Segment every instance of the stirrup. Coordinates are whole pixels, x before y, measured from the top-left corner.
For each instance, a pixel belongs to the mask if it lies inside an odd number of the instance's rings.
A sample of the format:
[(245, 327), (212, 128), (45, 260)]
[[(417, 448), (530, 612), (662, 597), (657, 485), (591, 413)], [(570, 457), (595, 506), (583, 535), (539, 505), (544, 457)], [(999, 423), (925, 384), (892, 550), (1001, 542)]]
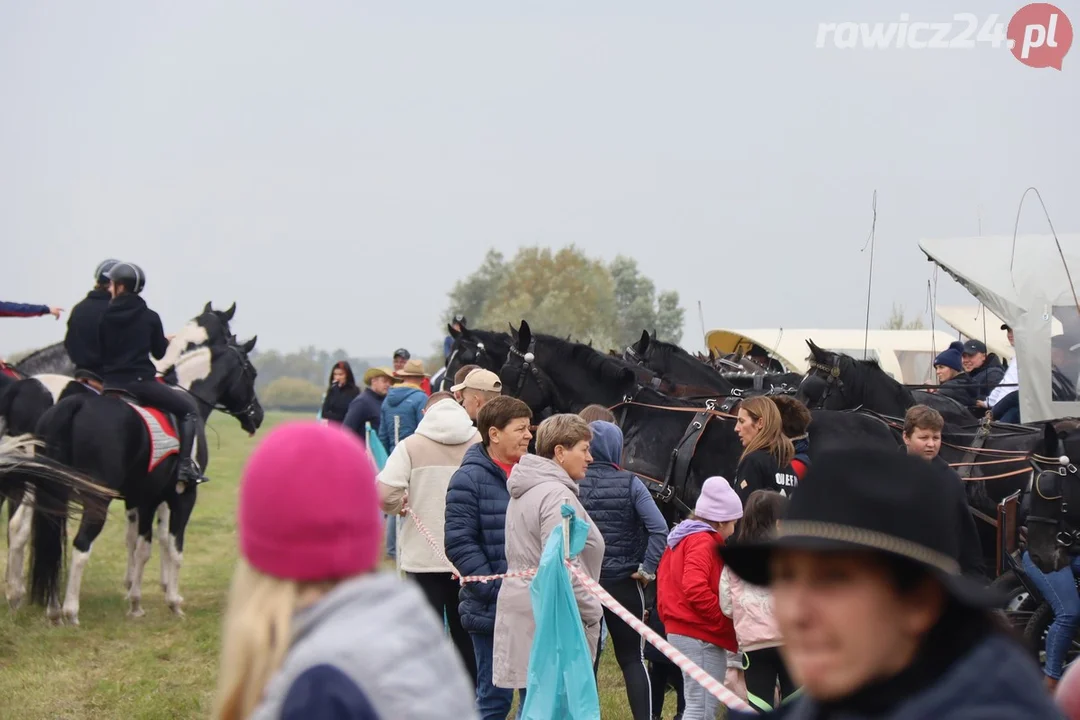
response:
[(181, 462), (177, 470), (177, 478), (179, 482), (198, 485), (208, 482), (210, 480), (203, 473), (197, 462), (190, 458)]

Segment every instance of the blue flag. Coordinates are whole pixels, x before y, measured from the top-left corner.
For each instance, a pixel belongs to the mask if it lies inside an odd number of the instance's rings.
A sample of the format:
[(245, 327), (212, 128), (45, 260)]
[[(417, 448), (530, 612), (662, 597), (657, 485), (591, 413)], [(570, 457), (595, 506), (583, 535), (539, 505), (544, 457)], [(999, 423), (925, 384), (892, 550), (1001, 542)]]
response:
[(388, 458), (388, 454), (385, 448), (379, 439), (377, 433), (372, 428), (370, 423), (366, 423), (366, 442), (369, 454), (377, 469), (382, 472)]
[[(529, 661), (527, 693), (522, 715), (523, 720), (600, 720), (599, 702), (591, 655), (574, 593), (571, 576), (564, 564), (562, 527), (560, 525), (547, 539), (530, 592), (536, 628)], [(570, 554), (574, 557), (584, 549), (588, 533), (588, 523), (574, 516), (574, 509), (565, 503), (562, 507), (562, 517), (571, 517)]]

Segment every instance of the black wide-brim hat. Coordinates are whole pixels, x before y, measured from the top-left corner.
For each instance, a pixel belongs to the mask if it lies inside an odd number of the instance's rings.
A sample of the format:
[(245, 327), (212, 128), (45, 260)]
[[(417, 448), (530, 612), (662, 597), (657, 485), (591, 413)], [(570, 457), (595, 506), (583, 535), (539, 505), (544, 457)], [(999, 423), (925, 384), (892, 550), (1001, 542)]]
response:
[(861, 449), (824, 454), (816, 460), (794, 493), (774, 536), (767, 540), (721, 547), (719, 551), (726, 565), (750, 584), (769, 586), (772, 554), (779, 549), (795, 549), (815, 552), (874, 551), (904, 558), (927, 569), (962, 604), (976, 608), (1000, 607), (1004, 599), (977, 581), (961, 574), (959, 562), (960, 532), (957, 521), (960, 504), (967, 501), (954, 475), (936, 464), (909, 455), (878, 450)]

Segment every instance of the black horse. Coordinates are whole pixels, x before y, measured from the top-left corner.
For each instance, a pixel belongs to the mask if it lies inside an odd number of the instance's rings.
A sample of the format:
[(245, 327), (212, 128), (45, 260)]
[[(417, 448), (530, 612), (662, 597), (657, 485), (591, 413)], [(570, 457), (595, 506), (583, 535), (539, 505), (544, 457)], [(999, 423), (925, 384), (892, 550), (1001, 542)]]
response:
[[(669, 521), (685, 515), (696, 501), (705, 478), (718, 475), (733, 478), (743, 448), (734, 430), (734, 416), (717, 410), (715, 402), (699, 403), (669, 397), (638, 383), (634, 372), (622, 361), (599, 353), (588, 346), (545, 335), (534, 335), (524, 320), (519, 330), (512, 331), (514, 343), (500, 372), (504, 393), (517, 397), (529, 405), (538, 420), (554, 413), (579, 411), (590, 403), (612, 407), (624, 434), (623, 465), (648, 481)], [(844, 443), (847, 448), (856, 443), (895, 448), (897, 444), (888, 426), (875, 418), (851, 413), (818, 413), (811, 424), (812, 438), (823, 450)]]
[(442, 389), (447, 390), (452, 386), (455, 374), (465, 365), (475, 365), (493, 372), (498, 373), (509, 350), (511, 343), (510, 335), (506, 333), (465, 328), (459, 331), (448, 325), (447, 328), (454, 341), (446, 366)]
[(928, 405), (941, 413), (946, 422), (964, 425), (974, 424), (978, 420), (968, 409), (949, 397), (920, 390), (911, 390), (888, 375), (875, 360), (857, 360), (847, 355), (825, 350), (808, 340), (811, 357), (810, 368), (800, 388), (799, 397), (810, 407), (838, 410), (862, 407), (892, 417), (902, 417), (910, 407), (916, 404)]
[(710, 364), (702, 361), (677, 345), (657, 340), (655, 336), (643, 331), (640, 339), (625, 349), (624, 358), (644, 365), (672, 383), (683, 385), (702, 386), (710, 388), (719, 396), (746, 395), (770, 391), (795, 392), (804, 377), (796, 373), (721, 373)]
[[(143, 571), (150, 556), (153, 516), (162, 503), (167, 507), (168, 525), (162, 550), (163, 577), (167, 604), (178, 616), (182, 614), (178, 583), (186, 526), (196, 500), (197, 488), (174, 482), (175, 446), (162, 433), (156, 419), (124, 398), (108, 393), (102, 396), (82, 395), (64, 399), (44, 413), (36, 432), (46, 443), (48, 456), (95, 478), (97, 482), (123, 495), (128, 509), (129, 594), (130, 616), (142, 616), (141, 591)], [(264, 415), (255, 392), (256, 372), (248, 357), (255, 344), (255, 338), (238, 345), (231, 334), (226, 341), (185, 351), (177, 358), (173, 367), (179, 386), (194, 395), (204, 420), (213, 409), (221, 409), (237, 418), (243, 429), (252, 435), (260, 426)], [(31, 567), (31, 601), (46, 606), (49, 619), (60, 621), (59, 586), (64, 557), (63, 544), (67, 488), (49, 483), (35, 483), (37, 499), (33, 519), (33, 553)], [(79, 591), (93, 541), (101, 531), (107, 516), (103, 513), (84, 513), (77, 536), (62, 613), (67, 622), (78, 625)], [(202, 443), (198, 448), (200, 466), (207, 467), (207, 448)], [(61, 521), (56, 523), (49, 514), (59, 513)]]

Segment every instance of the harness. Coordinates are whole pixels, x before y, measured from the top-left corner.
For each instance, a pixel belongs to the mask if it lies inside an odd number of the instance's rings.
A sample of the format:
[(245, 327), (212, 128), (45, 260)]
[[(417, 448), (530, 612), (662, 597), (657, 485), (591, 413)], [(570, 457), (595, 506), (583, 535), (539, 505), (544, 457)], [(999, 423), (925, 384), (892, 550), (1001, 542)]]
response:
[(843, 395), (844, 382), (841, 378), (841, 371), (839, 364), (833, 365), (826, 365), (814, 361), (810, 361), (809, 366), (812, 370), (816, 370), (825, 373), (826, 386), (818, 401), (818, 407), (824, 407), (825, 402), (832, 390), (835, 388)]

